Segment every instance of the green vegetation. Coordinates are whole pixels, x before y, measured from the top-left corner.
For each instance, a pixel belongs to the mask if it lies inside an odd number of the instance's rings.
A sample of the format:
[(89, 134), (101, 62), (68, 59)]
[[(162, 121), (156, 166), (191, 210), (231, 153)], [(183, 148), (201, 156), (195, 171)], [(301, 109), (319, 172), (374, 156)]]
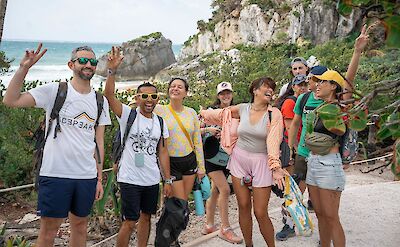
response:
[[(185, 104), (198, 110), (200, 105), (205, 107), (211, 104), (215, 99), (215, 89), (217, 84), (222, 81), (231, 81), (234, 87), (234, 99), (236, 103), (249, 101), (248, 87), (251, 81), (264, 76), (269, 76), (277, 82), (278, 88), (291, 79), (289, 64), (292, 57), (301, 56), (307, 58), (311, 55), (316, 56), (323, 64), (344, 74), (353, 52), (354, 38), (340, 40), (333, 40), (317, 46), (307, 45), (300, 47), (293, 44), (275, 44), (267, 46), (255, 47), (240, 45), (234, 47), (240, 51), (240, 60), (236, 61), (226, 55), (216, 52), (204, 56), (199, 60), (200, 66), (205, 70), (201, 73), (197, 70), (190, 71), (187, 77), (190, 84), (190, 96), (186, 99)], [(44, 112), (39, 109), (10, 109), (0, 102), (0, 155), (0, 175), (6, 187), (31, 183), (33, 179), (32, 155), (34, 143), (32, 136), (44, 116)], [(400, 50), (386, 47), (378, 51), (379, 56), (362, 56), (355, 83), (356, 89), (366, 94), (375, 88), (377, 83), (383, 80), (392, 80), (400, 77)], [(111, 167), (110, 153), (112, 140), (118, 124), (112, 112), (112, 125), (106, 129), (105, 140), (105, 168)], [(369, 105), (369, 111), (373, 112), (395, 101), (399, 93), (393, 92), (384, 95), (378, 94)], [(118, 92), (118, 98), (127, 103), (132, 100), (133, 91)], [(23, 92), (42, 83), (36, 82), (27, 82), (23, 88)], [(166, 84), (159, 84), (160, 92), (166, 92)], [(4, 95), (4, 87), (0, 88), (0, 95)], [(394, 111), (388, 109), (388, 116)], [(390, 118), (395, 119), (396, 115)], [(383, 137), (388, 137), (386, 133)]]
[(204, 20), (199, 20), (197, 23), (197, 27), (201, 34), (202, 33), (206, 31), (210, 31), (213, 32), (215, 28), (215, 26), (217, 22), (211, 19), (207, 22), (203, 21)]
[(186, 47), (192, 44), (193, 40), (194, 41), (196, 42), (198, 39), (198, 34), (197, 34), (190, 36), (189, 39), (184, 42), (184, 47)]
[(354, 9), (360, 9), (363, 13), (365, 17), (372, 19), (379, 19), (385, 27), (386, 37), (386, 42), (388, 46), (400, 48), (400, 3), (397, 1), (393, 1), (359, 0), (339, 0), (338, 6), (338, 10), (341, 15), (346, 16), (350, 15)]
[(10, 64), (13, 60), (8, 59), (3, 51), (0, 51), (0, 74), (1, 74), (8, 71), (8, 70), (10, 66)]
[(33, 245), (22, 236), (18, 236), (18, 235), (16, 236), (11, 236), (6, 242), (4, 246), (9, 247), (29, 247)]
[(248, 3), (249, 4), (256, 4), (265, 12), (271, 9), (274, 9), (278, 7), (274, 1), (272, 0), (249, 0)]
[(128, 41), (129, 44), (134, 44), (140, 42), (146, 41), (152, 38), (155, 39), (160, 39), (162, 37), (162, 33), (160, 32), (155, 32), (148, 35), (145, 35), (132, 40)]

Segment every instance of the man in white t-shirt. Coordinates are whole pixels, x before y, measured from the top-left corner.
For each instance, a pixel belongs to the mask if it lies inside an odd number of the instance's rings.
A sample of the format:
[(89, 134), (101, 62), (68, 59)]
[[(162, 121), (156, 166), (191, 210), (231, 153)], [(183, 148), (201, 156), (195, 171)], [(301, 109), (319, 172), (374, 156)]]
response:
[(136, 222), (139, 222), (137, 232), (137, 246), (142, 247), (147, 246), (150, 231), (151, 215), (156, 213), (159, 190), (159, 183), (161, 178), (157, 158), (159, 159), (165, 183), (164, 188), (164, 194), (169, 197), (171, 194), (171, 186), (173, 179), (170, 175), (170, 163), (166, 140), (169, 136), (168, 127), (163, 119), (163, 130), (161, 130), (161, 124), (158, 116), (152, 112), (158, 102), (159, 96), (156, 87), (149, 83), (143, 83), (137, 89), (137, 94), (135, 97), (137, 109), (133, 109), (127, 105), (123, 104), (116, 98), (114, 93), (115, 87), (115, 77), (116, 71), (123, 58), (119, 48), (113, 47), (107, 62), (108, 74), (104, 93), (109, 101), (112, 110), (117, 117), (120, 127), (121, 139), (122, 141), (127, 126), (127, 122), (131, 111), (137, 111), (136, 117), (129, 132), (121, 158), (118, 164), (117, 177), (121, 190), (122, 212), (122, 224), (118, 234), (117, 243), (118, 247), (127, 247), (132, 233), (136, 226)]
[[(38, 213), (41, 217), (40, 231), (36, 245), (42, 247), (53, 246), (55, 237), (61, 223), (68, 217), (71, 229), (70, 246), (86, 246), (87, 228), (87, 219), (94, 201), (101, 199), (103, 195), (102, 178), (102, 171), (104, 152), (104, 135), (105, 125), (110, 125), (109, 107), (106, 98), (99, 117), (95, 90), (90, 87), (90, 81), (94, 74), (98, 62), (93, 51), (90, 47), (84, 46), (73, 50), (68, 66), (73, 72), (73, 79), (67, 83), (67, 95), (59, 113), (59, 130), (55, 130), (56, 124), (52, 124), (45, 143), (38, 187)], [(42, 50), (42, 44), (39, 45), (36, 51), (27, 51), (20, 64), (7, 89), (3, 102), (9, 107), (36, 107), (45, 109), (47, 124), (58, 92), (58, 83), (51, 83), (36, 87), (25, 93), (20, 93), (26, 75), (31, 67), (46, 53), (46, 49)], [(96, 142), (99, 150), (100, 161), (95, 158)], [(98, 118), (98, 126), (95, 125)]]

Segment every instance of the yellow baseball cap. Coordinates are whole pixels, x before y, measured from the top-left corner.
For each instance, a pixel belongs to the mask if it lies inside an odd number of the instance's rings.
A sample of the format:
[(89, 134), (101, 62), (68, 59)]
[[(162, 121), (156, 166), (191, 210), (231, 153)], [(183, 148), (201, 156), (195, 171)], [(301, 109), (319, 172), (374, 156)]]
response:
[(334, 70), (328, 70), (321, 75), (315, 75), (313, 76), (321, 80), (329, 81), (333, 81), (337, 83), (338, 85), (342, 87), (342, 89), (343, 89), (346, 83), (346, 81), (341, 75), (341, 74)]

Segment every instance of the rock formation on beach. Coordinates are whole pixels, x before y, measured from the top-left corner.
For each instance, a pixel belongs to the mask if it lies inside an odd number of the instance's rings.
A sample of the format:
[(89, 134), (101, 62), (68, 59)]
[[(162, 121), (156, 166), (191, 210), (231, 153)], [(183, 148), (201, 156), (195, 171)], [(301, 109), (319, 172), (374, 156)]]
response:
[(348, 17), (343, 17), (338, 13), (335, 1), (313, 0), (306, 1), (302, 0), (271, 0), (267, 1), (255, 0), (230, 0), (223, 3), (223, 11), (219, 5), (213, 16), (208, 22), (202, 21), (198, 21), (198, 26), (199, 32), (191, 37), (186, 42), (180, 54), (180, 59), (186, 59), (216, 51), (229, 49), (238, 44), (253, 45), (264, 45), (270, 43), (295, 43), (305, 39), (310, 41), (315, 44), (320, 44), (336, 37), (344, 37), (354, 30), (357, 23), (360, 19), (361, 11), (356, 10)]
[[(122, 43), (121, 47), (124, 57), (122, 63), (118, 69), (116, 76), (118, 81), (137, 80), (145, 80), (153, 76), (164, 68), (176, 62), (176, 60), (172, 48), (172, 42), (164, 37), (160, 32), (156, 32), (149, 35), (140, 37), (136, 39), (123, 43)], [(106, 54), (99, 58), (99, 63), (97, 67), (96, 74), (103, 76), (107, 76), (107, 69), (106, 64), (107, 58), (107, 54)]]

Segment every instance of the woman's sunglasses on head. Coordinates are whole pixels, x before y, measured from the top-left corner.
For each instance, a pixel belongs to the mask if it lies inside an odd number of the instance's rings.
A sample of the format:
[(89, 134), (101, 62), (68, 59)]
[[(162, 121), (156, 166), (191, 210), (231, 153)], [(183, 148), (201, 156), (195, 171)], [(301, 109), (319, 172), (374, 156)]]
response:
[(159, 96), (157, 93), (153, 94), (145, 93), (140, 93), (136, 95), (139, 96), (141, 99), (146, 100), (150, 97), (152, 100), (156, 100), (160, 97)]
[(88, 58), (81, 57), (71, 60), (73, 62), (78, 61), (78, 63), (82, 65), (86, 65), (88, 61), (89, 63), (90, 61), (91, 66), (97, 66), (98, 62), (98, 60), (93, 58), (88, 59), (90, 58)]

